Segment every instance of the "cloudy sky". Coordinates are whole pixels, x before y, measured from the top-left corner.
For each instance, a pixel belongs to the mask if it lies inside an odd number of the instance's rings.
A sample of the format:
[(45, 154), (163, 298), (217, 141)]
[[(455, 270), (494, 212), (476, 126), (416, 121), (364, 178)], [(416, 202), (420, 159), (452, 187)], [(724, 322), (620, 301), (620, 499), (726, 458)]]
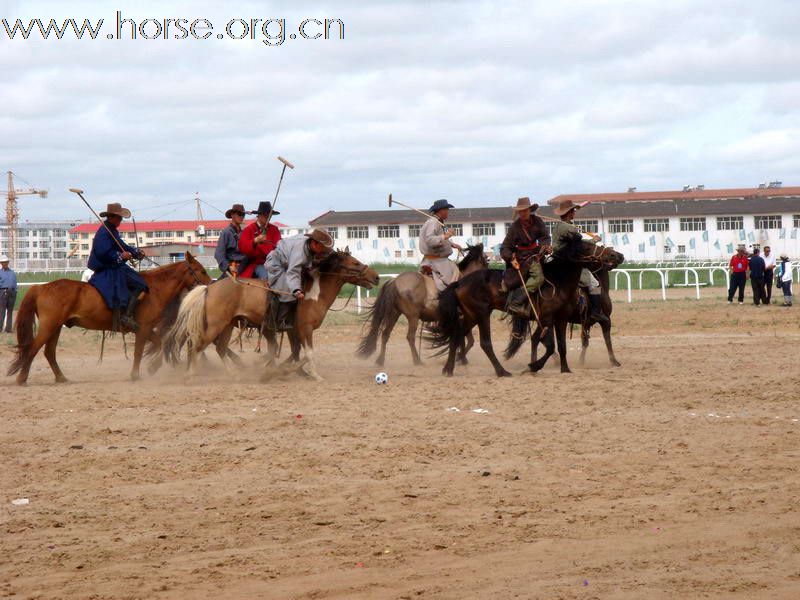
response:
[[(13, 170), (27, 182), (51, 190), (49, 199), (20, 198), (22, 219), (88, 217), (69, 187), (80, 186), (97, 206), (117, 200), (133, 208), (139, 219), (192, 218), (195, 191), (209, 204), (223, 209), (238, 201), (250, 206), (273, 196), (280, 171), (279, 153), (298, 166), (287, 174), (278, 204), (284, 223), (300, 224), (326, 210), (384, 209), (387, 195), (424, 207), (434, 198), (445, 197), (458, 206), (510, 205), (522, 194), (541, 201), (560, 193), (676, 189), (687, 183), (721, 187), (750, 186), (772, 178), (800, 185), (800, 4), (794, 0), (633, 1), (505, 2), (387, 1), (301, 2), (152, 2), (0, 2), (2, 19), (106, 19), (98, 40), (8, 40), (0, 25), (0, 67), (4, 75), (0, 93), (0, 171)], [(285, 18), (287, 36), (305, 19), (341, 18), (346, 39), (290, 40), (269, 48), (258, 33), (255, 40), (215, 39), (230, 19)], [(206, 18), (215, 25), (209, 40), (107, 40), (106, 33), (116, 32), (116, 10), (139, 23), (146, 19)]]

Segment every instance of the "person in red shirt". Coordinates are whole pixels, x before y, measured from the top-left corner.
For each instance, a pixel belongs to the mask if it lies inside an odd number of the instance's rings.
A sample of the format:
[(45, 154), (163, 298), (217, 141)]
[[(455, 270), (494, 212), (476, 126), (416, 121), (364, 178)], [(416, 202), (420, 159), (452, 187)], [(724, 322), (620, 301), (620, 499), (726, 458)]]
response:
[(270, 201), (259, 202), (258, 209), (249, 213), (258, 215), (256, 220), (246, 226), (242, 231), (238, 244), (239, 251), (247, 256), (249, 260), (247, 267), (239, 274), (240, 277), (249, 278), (255, 277), (261, 279), (267, 280), (267, 272), (264, 265), (267, 256), (276, 246), (281, 237), (279, 229), (268, 221), (271, 215), (281, 214), (273, 209)]
[(740, 245), (735, 255), (731, 258), (730, 263), (731, 274), (730, 275), (730, 286), (728, 292), (728, 303), (731, 304), (735, 293), (738, 287), (738, 303), (743, 305), (745, 285), (747, 278), (747, 273), (749, 262), (745, 245)]

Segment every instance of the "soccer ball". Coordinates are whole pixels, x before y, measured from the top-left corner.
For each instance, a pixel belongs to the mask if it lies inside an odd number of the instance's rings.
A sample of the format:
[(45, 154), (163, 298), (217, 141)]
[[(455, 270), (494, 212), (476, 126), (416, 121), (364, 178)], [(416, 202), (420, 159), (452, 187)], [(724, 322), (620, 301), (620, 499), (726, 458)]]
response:
[(380, 385), (384, 385), (388, 383), (388, 375), (384, 372), (380, 372), (375, 376), (375, 380), (376, 384)]

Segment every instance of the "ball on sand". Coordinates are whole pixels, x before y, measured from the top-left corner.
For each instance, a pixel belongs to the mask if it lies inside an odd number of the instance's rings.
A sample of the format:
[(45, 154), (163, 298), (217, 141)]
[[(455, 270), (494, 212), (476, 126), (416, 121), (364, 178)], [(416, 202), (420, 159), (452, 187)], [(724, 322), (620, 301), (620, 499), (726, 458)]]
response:
[(376, 384), (380, 385), (384, 385), (388, 383), (388, 376), (385, 372), (381, 372), (377, 374), (376, 373), (375, 380)]

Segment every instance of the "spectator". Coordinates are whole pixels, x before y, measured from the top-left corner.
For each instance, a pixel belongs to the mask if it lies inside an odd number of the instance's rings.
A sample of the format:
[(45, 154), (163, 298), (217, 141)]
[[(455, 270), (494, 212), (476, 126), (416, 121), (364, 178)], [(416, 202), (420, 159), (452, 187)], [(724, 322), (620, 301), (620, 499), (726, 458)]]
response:
[(791, 289), (792, 281), (792, 266), (787, 254), (783, 253), (780, 257), (780, 261), (778, 264), (778, 287), (782, 290), (784, 297), (784, 302), (783, 306), (792, 306), (792, 293)]
[(9, 266), (9, 258), (4, 254), (0, 254), (0, 331), (4, 330), (7, 334), (12, 331), (12, 315), (15, 305), (17, 293), (17, 281), (15, 272)]
[(753, 294), (753, 301), (755, 306), (759, 306), (762, 301), (766, 298), (764, 287), (764, 261), (760, 254), (760, 250), (755, 248), (752, 255), (749, 260), (750, 277)]
[(764, 304), (770, 304), (773, 284), (774, 272), (776, 264), (775, 256), (771, 254), (771, 249), (769, 246), (765, 246), (762, 258), (763, 258), (765, 265), (764, 284), (765, 282), (765, 295)]
[(728, 303), (731, 304), (733, 300), (734, 294), (738, 288), (738, 303), (742, 306), (744, 298), (744, 291), (748, 266), (748, 259), (746, 253), (746, 249), (744, 245), (740, 245), (735, 255), (731, 258), (730, 263), (731, 274), (730, 279), (730, 286), (728, 292)]

